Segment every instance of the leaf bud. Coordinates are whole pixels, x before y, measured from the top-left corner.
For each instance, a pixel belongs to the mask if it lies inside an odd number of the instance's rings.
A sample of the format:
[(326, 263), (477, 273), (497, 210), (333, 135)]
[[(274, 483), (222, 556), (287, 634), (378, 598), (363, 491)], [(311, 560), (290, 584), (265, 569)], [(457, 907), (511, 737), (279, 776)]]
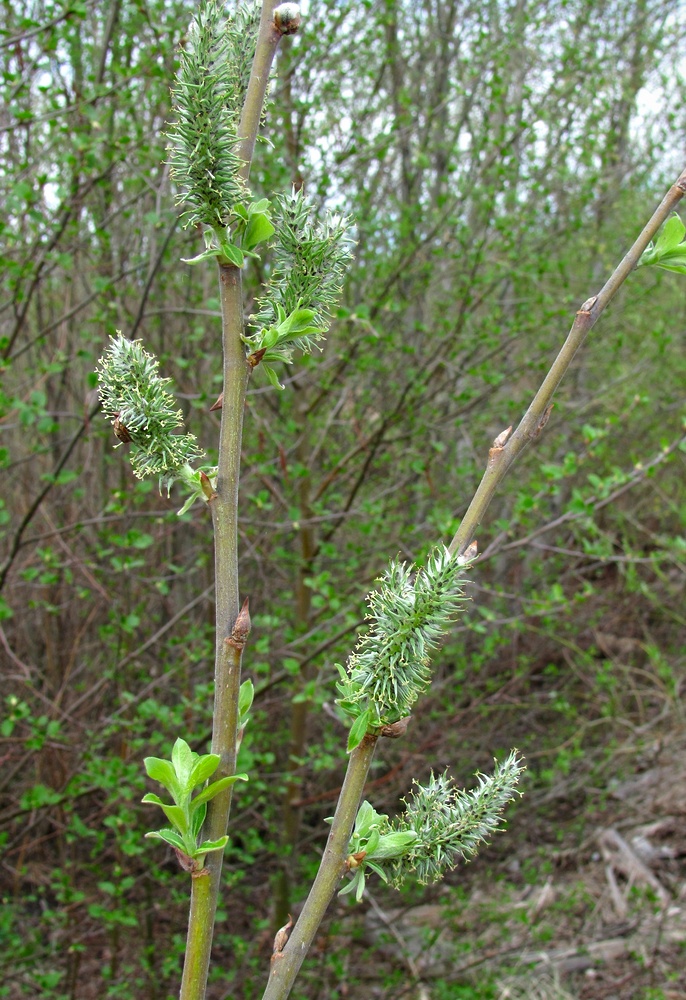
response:
[(380, 736), (395, 739), (400, 738), (405, 735), (410, 720), (410, 716), (407, 716), (393, 723), (383, 726), (380, 733)]
[(251, 620), (249, 610), (249, 598), (246, 598), (237, 617), (231, 632), (230, 636), (224, 641), (238, 649), (243, 649), (247, 641), (251, 628)]

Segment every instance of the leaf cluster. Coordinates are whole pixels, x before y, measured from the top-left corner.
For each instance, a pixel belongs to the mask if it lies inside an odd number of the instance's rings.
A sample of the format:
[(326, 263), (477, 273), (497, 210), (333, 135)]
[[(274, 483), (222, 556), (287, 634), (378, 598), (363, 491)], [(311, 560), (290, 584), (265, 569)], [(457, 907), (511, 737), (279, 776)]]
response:
[(173, 804), (166, 803), (153, 793), (146, 794), (141, 802), (160, 806), (172, 827), (146, 833), (146, 837), (160, 839), (171, 845), (178, 853), (179, 859), (188, 870), (196, 871), (201, 869), (205, 853), (223, 849), (229, 839), (226, 835), (212, 841), (198, 841), (206, 815), (208, 802), (239, 780), (248, 780), (247, 775), (239, 774), (225, 777), (208, 784), (200, 793), (193, 797), (193, 791), (208, 780), (216, 770), (220, 762), (219, 754), (208, 754), (200, 755), (192, 751), (185, 741), (180, 738), (175, 741), (170, 760), (153, 757), (145, 758), (144, 763), (148, 775), (166, 788), (173, 800)]
[(409, 851), (417, 839), (415, 832), (410, 830), (397, 831), (393, 830), (387, 816), (376, 812), (368, 801), (364, 801), (359, 809), (349, 847), (349, 855), (346, 863), (353, 876), (338, 895), (344, 895), (354, 892), (357, 901), (361, 901), (364, 891), (366, 878), (371, 871), (375, 873), (387, 883), (388, 877), (381, 863), (399, 859)]

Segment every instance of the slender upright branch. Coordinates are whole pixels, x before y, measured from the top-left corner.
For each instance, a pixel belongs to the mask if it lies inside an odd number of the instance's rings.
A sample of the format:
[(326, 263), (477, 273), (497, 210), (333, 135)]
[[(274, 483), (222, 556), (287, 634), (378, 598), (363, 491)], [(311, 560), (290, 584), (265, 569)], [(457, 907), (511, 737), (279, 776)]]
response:
[[(220, 866), (215, 874), (206, 869), (200, 874), (192, 876), (192, 889), (187, 941), (180, 994), (180, 1000), (204, 1000), (214, 926), (214, 915), (217, 904), (212, 901), (216, 894), (215, 881), (221, 870)], [(222, 852), (213, 852), (221, 856)]]
[[(241, 337), (243, 330), (242, 277), (240, 269), (230, 264), (221, 264), (219, 270), (223, 336), (223, 401), (219, 448), (216, 497), (210, 501), (213, 519), (215, 547), (216, 613), (216, 666), (222, 665), (224, 640), (230, 633), (239, 612), (238, 551), (237, 529), (241, 442), (246, 390), (250, 371)], [(215, 691), (215, 702), (222, 693)], [(213, 752), (222, 752), (213, 745)], [(219, 721), (215, 713), (215, 725)]]
[(266, 94), (271, 66), (283, 32), (278, 29), (274, 22), (274, 11), (278, 5), (278, 0), (264, 0), (262, 8), (258, 41), (245, 100), (241, 115), (238, 133), (241, 140), (238, 154), (244, 165), (239, 172), (244, 181), (248, 181), (253, 154)]
[[(215, 543), (216, 613), (215, 674), (212, 751), (222, 758), (216, 776), (220, 778), (235, 773), (238, 713), (242, 650), (248, 635), (241, 621), (248, 608), (239, 613), (238, 544), (238, 496), (243, 417), (248, 378), (250, 370), (243, 342), (243, 311), (241, 270), (230, 264), (219, 264), (223, 352), (223, 398), (216, 494), (211, 500)], [(205, 994), (223, 858), (220, 850), (207, 855), (206, 868), (192, 879), (191, 902), (186, 953), (180, 1000), (202, 1000)], [(254, 62), (239, 128), (241, 168), (240, 173), (244, 180), (248, 178), (271, 65), (282, 33), (274, 25), (274, 0), (265, 0)], [(226, 833), (231, 803), (231, 790), (227, 790), (209, 802), (204, 834), (209, 839), (217, 839)]]
[[(247, 598), (231, 631), (222, 641), (217, 657), (214, 722), (212, 752), (220, 755), (221, 760), (215, 776), (219, 778), (234, 774), (236, 770), (238, 711), (242, 653), (250, 630), (250, 620)], [(204, 1000), (208, 972), (223, 858), (222, 851), (213, 851), (206, 856), (205, 868), (192, 876), (191, 900), (186, 950), (180, 996), (180, 1000)], [(210, 801), (204, 832), (206, 840), (219, 840), (226, 832), (231, 804), (232, 785)]]
[(529, 443), (537, 438), (546, 424), (552, 408), (552, 397), (587, 335), (628, 276), (636, 267), (642, 254), (659, 229), (686, 193), (686, 170), (684, 170), (669, 191), (633, 245), (598, 294), (585, 301), (577, 313), (567, 338), (527, 411), (513, 434), (509, 437), (509, 429), (498, 436), (491, 447), (486, 470), (474, 496), (449, 547), (451, 554), (463, 554), (470, 544), (497, 488), (516, 459)]
[(286, 1000), (321, 922), (344, 873), (350, 839), (378, 737), (368, 734), (350, 756), (346, 775), (319, 870), (295, 927), (286, 944), (273, 954), (269, 981), (262, 1000)]

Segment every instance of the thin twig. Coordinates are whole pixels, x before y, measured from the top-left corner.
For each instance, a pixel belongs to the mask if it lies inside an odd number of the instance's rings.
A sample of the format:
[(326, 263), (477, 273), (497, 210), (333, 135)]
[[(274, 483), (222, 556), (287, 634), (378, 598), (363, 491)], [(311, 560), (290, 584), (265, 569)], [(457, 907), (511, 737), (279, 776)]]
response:
[(486, 470), (474, 496), (449, 547), (451, 554), (463, 554), (474, 538), (475, 533), (499, 485), (516, 459), (529, 443), (538, 437), (548, 419), (554, 394), (577, 352), (602, 313), (631, 272), (635, 269), (646, 247), (686, 193), (686, 170), (684, 170), (667, 194), (628, 252), (599, 292), (584, 302), (577, 313), (569, 334), (530, 406), (514, 433), (509, 437), (509, 429), (497, 437), (490, 450)]
[(378, 737), (368, 734), (350, 756), (347, 771), (320, 866), (310, 892), (291, 935), (284, 947), (273, 954), (269, 981), (262, 1000), (286, 1000), (321, 922), (343, 875), (349, 842)]

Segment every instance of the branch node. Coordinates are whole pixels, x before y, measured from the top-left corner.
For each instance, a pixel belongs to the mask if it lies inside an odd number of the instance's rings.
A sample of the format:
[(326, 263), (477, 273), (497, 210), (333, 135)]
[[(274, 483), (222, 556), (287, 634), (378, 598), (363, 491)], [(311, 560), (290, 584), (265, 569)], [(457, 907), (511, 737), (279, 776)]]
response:
[(197, 878), (209, 874), (207, 869), (203, 865), (197, 858), (192, 858), (179, 848), (173, 847), (174, 852), (180, 865), (183, 870), (190, 873), (192, 878)]
[(385, 725), (380, 729), (380, 736), (395, 739), (401, 738), (406, 733), (411, 716), (407, 716), (391, 724)]
[(493, 442), (492, 446), (489, 450), (488, 461), (488, 468), (492, 467), (497, 461), (502, 453), (505, 445), (512, 431), (512, 424), (510, 426), (497, 435)]
[(531, 440), (536, 440), (540, 435), (547, 423), (553, 410), (554, 404), (550, 403), (546, 408), (540, 418), (537, 425), (530, 434)]
[(354, 870), (359, 867), (361, 863), (367, 855), (367, 850), (362, 850), (353, 854), (349, 855), (345, 862), (345, 867), (347, 871)]
[(497, 435), (493, 442), (493, 448), (498, 449), (502, 449), (507, 441), (512, 431), (512, 424), (510, 426)]
[(261, 348), (248, 355), (247, 360), (249, 366), (251, 370), (255, 368), (261, 361), (265, 354), (268, 348)]
[(462, 565), (467, 564), (476, 559), (478, 552), (478, 543), (476, 539), (473, 539), (462, 554), (458, 556), (458, 562)]
[(598, 296), (594, 295), (585, 301), (577, 312), (577, 315), (585, 314), (583, 315), (589, 314), (597, 302)]
[(212, 487), (209, 477), (201, 470), (200, 473), (200, 483), (203, 493), (209, 502), (217, 497), (217, 494)]

